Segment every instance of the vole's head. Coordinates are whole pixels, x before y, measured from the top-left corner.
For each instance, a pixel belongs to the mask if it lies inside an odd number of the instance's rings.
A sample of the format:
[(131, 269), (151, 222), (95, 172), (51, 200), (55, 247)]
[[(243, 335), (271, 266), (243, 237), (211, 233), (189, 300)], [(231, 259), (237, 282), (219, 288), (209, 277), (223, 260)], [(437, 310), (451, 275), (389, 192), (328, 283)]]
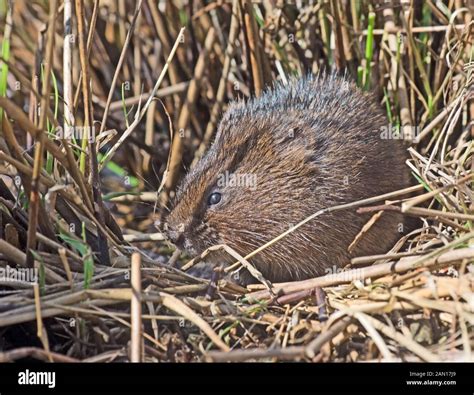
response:
[(314, 134), (304, 133), (308, 126), (298, 115), (297, 111), (289, 112), (260, 108), (265, 102), (260, 98), (258, 102), (233, 104), (225, 114), (219, 126), (214, 143), (206, 154), (187, 175), (177, 191), (174, 207), (167, 219), (167, 233), (173, 243), (194, 255), (213, 245), (226, 244), (242, 255), (246, 255), (303, 218), (308, 199), (313, 201), (312, 184), (306, 181), (314, 178), (316, 169), (315, 163)]

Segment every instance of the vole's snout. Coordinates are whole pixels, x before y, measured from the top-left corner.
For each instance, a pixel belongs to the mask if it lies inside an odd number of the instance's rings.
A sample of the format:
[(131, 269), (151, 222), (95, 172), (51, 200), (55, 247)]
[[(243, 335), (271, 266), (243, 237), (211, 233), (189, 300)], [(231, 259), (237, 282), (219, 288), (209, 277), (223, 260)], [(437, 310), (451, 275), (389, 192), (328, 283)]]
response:
[(184, 248), (185, 241), (184, 230), (182, 225), (175, 226), (169, 223), (165, 223), (163, 229), (164, 232), (170, 242), (180, 249)]
[(159, 224), (158, 228), (159, 228), (168, 241), (172, 243), (181, 250), (183, 249), (185, 240), (184, 233), (184, 226), (181, 224), (177, 225), (176, 226), (169, 216), (163, 223)]
[(179, 248), (182, 249), (184, 248), (184, 241), (185, 239), (183, 233), (176, 231), (173, 230), (168, 232), (168, 236), (171, 242)]

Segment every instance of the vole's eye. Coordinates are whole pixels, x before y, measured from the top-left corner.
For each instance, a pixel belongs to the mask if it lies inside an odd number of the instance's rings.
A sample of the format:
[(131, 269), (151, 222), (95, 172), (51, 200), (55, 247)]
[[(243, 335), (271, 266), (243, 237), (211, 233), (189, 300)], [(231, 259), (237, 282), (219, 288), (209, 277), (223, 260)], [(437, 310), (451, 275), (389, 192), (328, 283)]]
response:
[(221, 193), (217, 192), (214, 192), (210, 194), (208, 198), (208, 205), (210, 206), (218, 204), (221, 200), (222, 196)]

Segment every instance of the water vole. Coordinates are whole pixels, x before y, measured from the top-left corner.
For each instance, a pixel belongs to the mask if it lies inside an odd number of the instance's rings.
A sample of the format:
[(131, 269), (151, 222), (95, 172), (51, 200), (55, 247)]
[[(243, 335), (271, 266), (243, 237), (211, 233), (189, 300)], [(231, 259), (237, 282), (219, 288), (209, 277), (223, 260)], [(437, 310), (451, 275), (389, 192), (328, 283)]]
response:
[[(381, 138), (388, 122), (371, 94), (361, 92), (356, 86), (341, 77), (322, 75), (318, 77), (311, 76), (276, 87), (247, 102), (232, 103), (221, 120), (214, 142), (206, 154), (187, 175), (177, 191), (175, 205), (167, 219), (167, 232), (171, 241), (194, 256), (212, 245), (226, 244), (244, 256), (320, 209), (390, 192), (408, 186), (409, 175), (405, 163), (405, 150), (399, 140)], [(394, 213), (384, 213), (374, 227), (365, 235), (350, 255), (347, 248), (370, 217), (357, 214), (356, 208), (319, 216), (249, 260), (268, 280), (276, 282), (303, 279), (325, 274), (329, 268), (340, 267), (348, 263), (351, 256), (382, 253), (386, 252), (400, 236), (401, 217)], [(225, 253), (212, 253), (209, 263), (236, 262)], [(248, 282), (248, 274), (244, 274), (242, 282)]]

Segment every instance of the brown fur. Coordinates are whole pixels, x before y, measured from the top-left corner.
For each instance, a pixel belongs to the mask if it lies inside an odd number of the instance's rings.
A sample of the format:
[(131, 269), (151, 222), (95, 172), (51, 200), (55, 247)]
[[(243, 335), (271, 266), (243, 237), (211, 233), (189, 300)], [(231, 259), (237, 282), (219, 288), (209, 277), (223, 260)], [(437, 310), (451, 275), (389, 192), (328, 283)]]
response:
[[(387, 121), (379, 107), (370, 94), (363, 93), (345, 79), (333, 75), (305, 78), (285, 86), (281, 85), (246, 103), (240, 102), (232, 104), (222, 119), (214, 142), (207, 153), (186, 177), (177, 193), (175, 206), (167, 220), (169, 238), (192, 254), (197, 254), (214, 244), (226, 244), (244, 256), (320, 209), (390, 192), (408, 186), (408, 170), (404, 164), (405, 152), (401, 141), (380, 138)], [(370, 217), (357, 214), (355, 208), (320, 216), (249, 260), (269, 281), (283, 281), (303, 279), (324, 274), (334, 267), (338, 268), (348, 263), (351, 256), (346, 249)], [(393, 213), (385, 213), (374, 228), (363, 238), (353, 255), (385, 253), (400, 236), (398, 229), (402, 219)], [(250, 175), (256, 179), (256, 184), (216, 186), (223, 174)], [(219, 204), (208, 206), (208, 196), (214, 191), (221, 192), (222, 199)], [(221, 254), (213, 254), (210, 263), (236, 261)], [(245, 275), (241, 282), (248, 282)]]

